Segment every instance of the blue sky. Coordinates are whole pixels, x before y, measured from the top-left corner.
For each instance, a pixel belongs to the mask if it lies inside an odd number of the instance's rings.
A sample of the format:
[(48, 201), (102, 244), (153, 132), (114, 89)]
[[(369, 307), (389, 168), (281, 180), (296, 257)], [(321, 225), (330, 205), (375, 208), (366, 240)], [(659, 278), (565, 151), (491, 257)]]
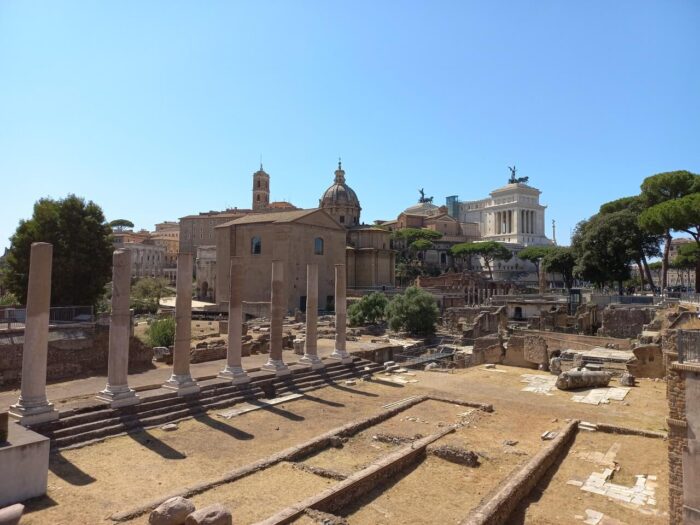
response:
[(606, 201), (636, 192), (644, 176), (681, 168), (700, 173), (700, 30), (700, 1), (489, 2), (445, 1), (209, 1), (32, 2), (0, 1), (0, 249), (5, 247), (20, 218), (29, 218), (34, 201), (43, 196), (62, 197), (72, 192), (101, 204), (108, 219), (129, 218), (140, 228), (200, 211), (250, 206), (252, 174), (263, 154), (265, 168), (271, 175), (272, 198), (312, 208), (331, 181), (339, 154), (350, 182), (362, 202), (362, 220), (390, 219), (417, 200), (420, 187), (442, 204), (446, 195), (458, 194), (463, 200), (481, 198), (508, 180), (510, 164), (542, 191), (549, 225), (556, 218), (559, 243), (567, 242), (570, 229)]

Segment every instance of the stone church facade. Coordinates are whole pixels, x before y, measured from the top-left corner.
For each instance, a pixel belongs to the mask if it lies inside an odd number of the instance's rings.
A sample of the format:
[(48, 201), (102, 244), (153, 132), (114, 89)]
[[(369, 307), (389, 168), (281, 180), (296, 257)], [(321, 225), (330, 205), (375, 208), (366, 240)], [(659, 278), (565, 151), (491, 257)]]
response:
[[(253, 201), (251, 210), (236, 210), (228, 221), (219, 221), (211, 227), (213, 231), (209, 237), (215, 241), (216, 275), (207, 282), (210, 294), (207, 298), (223, 307), (228, 299), (230, 256), (242, 257), (245, 270), (243, 301), (252, 303), (270, 301), (271, 260), (277, 259), (285, 262), (285, 279), (287, 283), (287, 310), (305, 309), (306, 279), (306, 265), (313, 262), (319, 265), (319, 309), (331, 309), (334, 299), (334, 264), (347, 264), (347, 288), (378, 289), (394, 287), (395, 251), (391, 248), (390, 231), (361, 223), (361, 206), (356, 193), (346, 182), (344, 169), (339, 161), (332, 184), (321, 195), (318, 208), (300, 210), (288, 203), (270, 203), (270, 177), (261, 169), (253, 174)], [(200, 253), (204, 250), (199, 246), (196, 253)]]

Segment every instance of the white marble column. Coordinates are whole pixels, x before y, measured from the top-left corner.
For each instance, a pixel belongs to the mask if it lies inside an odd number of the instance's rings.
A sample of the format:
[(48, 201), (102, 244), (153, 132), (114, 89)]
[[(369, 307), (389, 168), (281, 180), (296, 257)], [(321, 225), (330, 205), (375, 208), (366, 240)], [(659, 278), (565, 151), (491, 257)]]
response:
[(23, 425), (32, 425), (57, 419), (59, 415), (46, 396), (47, 363), (52, 263), (52, 245), (48, 243), (39, 242), (31, 244), (29, 275), (26, 306), (26, 313), (22, 362), (21, 389), (17, 404), (11, 406), (9, 413)]
[(262, 367), (263, 370), (274, 371), (278, 376), (290, 374), (290, 370), (283, 360), (282, 351), (283, 325), (286, 301), (285, 292), (286, 288), (284, 278), (284, 265), (283, 261), (276, 260), (272, 262), (271, 295), (270, 352), (268, 361)]
[(307, 288), (306, 311), (306, 334), (304, 355), (299, 361), (303, 363), (310, 364), (313, 369), (318, 369), (325, 368), (317, 352), (317, 328), (318, 306), (318, 264), (307, 264)]
[(244, 384), (251, 380), (242, 367), (242, 326), (243, 322), (242, 307), (242, 302), (243, 268), (240, 256), (230, 257), (229, 271), (230, 277), (229, 282), (230, 286), (228, 302), (229, 303), (227, 361), (225, 368), (218, 375), (218, 377), (231, 380), (233, 384)]
[(344, 363), (352, 363), (352, 357), (347, 353), (346, 346), (346, 326), (347, 322), (346, 303), (346, 268), (344, 264), (335, 264), (335, 328), (336, 332), (335, 343), (335, 348), (330, 357), (331, 358), (340, 360)]
[(192, 287), (192, 274), (193, 264), (192, 255), (188, 253), (179, 253), (177, 261), (176, 306), (176, 325), (175, 342), (173, 356), (173, 369), (171, 377), (162, 387), (175, 390), (179, 396), (187, 395), (199, 392), (200, 387), (193, 379), (190, 372), (191, 319)]
[(111, 310), (109, 336), (108, 375), (106, 388), (98, 394), (97, 398), (107, 402), (114, 408), (136, 404), (140, 401), (134, 390), (128, 387), (128, 370), (129, 344), (131, 328), (130, 299), (131, 252), (124, 250), (115, 250), (113, 254)]

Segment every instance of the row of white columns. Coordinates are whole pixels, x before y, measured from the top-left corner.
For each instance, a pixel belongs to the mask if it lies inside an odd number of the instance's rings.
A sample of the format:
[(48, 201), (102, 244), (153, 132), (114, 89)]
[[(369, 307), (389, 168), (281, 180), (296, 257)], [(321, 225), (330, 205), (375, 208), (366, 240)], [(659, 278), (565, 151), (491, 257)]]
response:
[(527, 233), (531, 234), (535, 233), (536, 214), (534, 210), (519, 210), (519, 217), (518, 210), (506, 210), (495, 212), (495, 234), (505, 234), (518, 232), (519, 233)]
[(534, 210), (521, 210), (521, 225), (520, 229), (522, 233), (535, 234), (535, 228), (536, 216)]
[[(52, 257), (52, 245), (47, 243), (33, 243), (31, 249), (20, 398), (10, 409), (10, 414), (24, 425), (33, 425), (58, 418), (58, 413), (47, 399), (46, 386)], [(113, 255), (113, 284), (111, 306), (107, 384), (97, 397), (115, 408), (137, 404), (140, 400), (136, 393), (128, 384), (128, 356), (131, 318), (129, 308), (131, 261), (131, 252), (117, 249)], [(192, 256), (182, 252), (178, 257), (176, 309), (176, 327), (172, 374), (162, 387), (175, 391), (179, 397), (196, 393), (201, 389), (190, 373)], [(241, 257), (232, 257), (230, 265), (229, 332), (226, 365), (218, 376), (239, 385), (251, 380), (242, 367), (242, 297), (243, 267)], [(270, 348), (269, 360), (261, 368), (282, 376), (291, 373), (282, 356), (283, 321), (286, 308), (286, 287), (283, 261), (272, 261)], [(310, 263), (307, 267), (307, 304), (305, 353), (300, 361), (316, 369), (324, 366), (317, 352), (318, 266)], [(346, 363), (353, 361), (346, 349), (346, 266), (338, 263), (335, 267), (336, 340), (334, 350), (330, 357)]]

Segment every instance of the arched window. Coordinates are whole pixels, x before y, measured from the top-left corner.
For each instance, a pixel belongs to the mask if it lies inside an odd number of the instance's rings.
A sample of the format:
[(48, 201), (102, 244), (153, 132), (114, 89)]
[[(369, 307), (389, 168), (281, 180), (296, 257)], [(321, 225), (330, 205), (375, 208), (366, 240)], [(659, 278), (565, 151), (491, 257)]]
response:
[(323, 238), (319, 237), (314, 239), (314, 254), (319, 255), (323, 255), (324, 251), (324, 242)]
[(257, 201), (260, 201), (260, 196), (258, 193), (257, 197)]
[(261, 240), (259, 236), (254, 236), (251, 240), (251, 254), (257, 255), (261, 254)]
[(258, 178), (257, 183), (257, 187), (260, 188), (261, 186), (261, 182)]
[(441, 253), (441, 264), (443, 264), (443, 265), (447, 264), (447, 257), (445, 253)]

